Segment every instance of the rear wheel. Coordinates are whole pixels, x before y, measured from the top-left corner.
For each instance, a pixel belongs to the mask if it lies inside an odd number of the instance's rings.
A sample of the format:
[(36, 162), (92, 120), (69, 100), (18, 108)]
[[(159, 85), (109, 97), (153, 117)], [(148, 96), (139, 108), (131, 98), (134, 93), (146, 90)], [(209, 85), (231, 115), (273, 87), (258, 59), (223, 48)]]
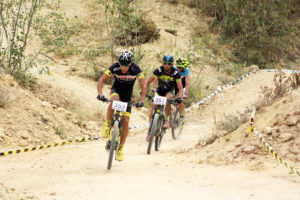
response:
[(110, 146), (109, 155), (107, 168), (108, 170), (111, 169), (112, 163), (114, 152), (116, 148), (116, 140), (118, 132), (119, 126), (119, 121), (115, 121), (114, 123), (114, 127), (113, 129), (111, 141)]
[(179, 127), (179, 121), (180, 115), (178, 111), (178, 109), (176, 109), (172, 114), (172, 136), (174, 140), (175, 138), (175, 140), (180, 138), (182, 131), (183, 128), (181, 127)]
[(159, 118), (159, 114), (157, 112), (154, 116), (154, 117), (152, 121), (149, 140), (148, 144), (147, 153), (148, 154), (150, 154), (152, 146), (153, 140), (154, 137), (157, 129), (157, 123)]

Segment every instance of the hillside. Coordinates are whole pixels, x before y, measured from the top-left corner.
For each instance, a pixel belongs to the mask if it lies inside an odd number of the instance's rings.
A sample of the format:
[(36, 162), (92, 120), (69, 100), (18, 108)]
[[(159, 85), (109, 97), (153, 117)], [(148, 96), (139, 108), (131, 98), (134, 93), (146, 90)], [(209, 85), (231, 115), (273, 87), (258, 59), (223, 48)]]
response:
[[(298, 200), (300, 196), (299, 188), (300, 182), (297, 176), (293, 175), (266, 150), (255, 135), (247, 132), (250, 123), (241, 120), (235, 116), (240, 116), (247, 120), (254, 105), (258, 108), (254, 125), (284, 160), (299, 171), (300, 167), (300, 91), (298, 82), (293, 89), (286, 87), (287, 91), (270, 105), (265, 102), (268, 93), (261, 91), (266, 87), (272, 91), (279, 86), (273, 81), (277, 73), (264, 71), (257, 72), (227, 88), (204, 103), (187, 111), (183, 136), (178, 140), (172, 140), (170, 129), (163, 140), (161, 150), (147, 155), (145, 137), (147, 129), (148, 108), (133, 108), (130, 126), (144, 125), (146, 127), (131, 129), (125, 145), (125, 157), (123, 162), (114, 161), (112, 170), (106, 170), (107, 159), (108, 155), (104, 147), (107, 140), (103, 139), (81, 143), (73, 143), (69, 145), (0, 157), (0, 199), (44, 199), (134, 199), (243, 199)], [(36, 68), (29, 68), (37, 81), (32, 87), (25, 87), (12, 76), (0, 70), (0, 152), (55, 143), (85, 137), (96, 137), (100, 135), (106, 114), (107, 104), (97, 100), (96, 80), (103, 73), (125, 48), (129, 48), (148, 79), (153, 69), (161, 65), (161, 59), (164, 54), (172, 54), (176, 58), (184, 56), (191, 60), (192, 91), (188, 100), (193, 104), (241, 75), (259, 68), (260, 66), (237, 63), (227, 57), (233, 53), (233, 45), (217, 43), (222, 39), (218, 26), (211, 33), (209, 29), (215, 19), (193, 6), (176, 1), (154, 0), (132, 1), (135, 14), (139, 13), (148, 20), (152, 20), (158, 31), (159, 37), (142, 44), (120, 46), (115, 44), (112, 56), (110, 38), (106, 28), (105, 1), (93, 0), (65, 0), (54, 6), (55, 0), (51, 0), (52, 9), (46, 6), (39, 14), (40, 18), (52, 12), (53, 21), (49, 20), (43, 33), (45, 38), (32, 34), (26, 53), (42, 52), (37, 58), (47, 60), (46, 65), (42, 62), (38, 63)], [(104, 95), (109, 97), (110, 83), (104, 86)], [(139, 98), (139, 88), (137, 83), (134, 92), (134, 97)], [(285, 67), (290, 64), (281, 61), (277, 66)], [(223, 125), (235, 125), (235, 131)], [(299, 65), (299, 57), (291, 65)], [(60, 30), (60, 34), (56, 35), (51, 31)], [(42, 69), (48, 73), (38, 73)], [(198, 35), (195, 41), (195, 28)]]

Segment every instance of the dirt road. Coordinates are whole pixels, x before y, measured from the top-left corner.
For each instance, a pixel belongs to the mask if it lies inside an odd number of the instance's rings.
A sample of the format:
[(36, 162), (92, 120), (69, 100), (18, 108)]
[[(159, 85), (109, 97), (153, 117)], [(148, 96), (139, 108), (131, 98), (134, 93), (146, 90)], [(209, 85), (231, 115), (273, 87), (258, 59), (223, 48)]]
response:
[(125, 160), (121, 162), (114, 161), (111, 171), (106, 170), (108, 155), (104, 148), (105, 140), (84, 143), (14, 155), (0, 158), (0, 199), (86, 199), (219, 199), (268, 199), (273, 200), (300, 199), (300, 177), (288, 174), (286, 169), (280, 165), (273, 169), (257, 171), (247, 171), (243, 164), (239, 165), (216, 166), (199, 163), (200, 158), (191, 150), (198, 141), (213, 129), (212, 109), (217, 116), (226, 111), (238, 111), (252, 104), (259, 94), (253, 95), (260, 84), (254, 84), (250, 87), (251, 83), (261, 80), (261, 84), (271, 84), (273, 74), (266, 72), (259, 72), (217, 96), (204, 107), (199, 110), (199, 108), (187, 113), (187, 121), (183, 136), (180, 140), (173, 140), (169, 131), (162, 143), (161, 151), (157, 152), (153, 151), (151, 155), (146, 155), (145, 129), (139, 129), (133, 130), (131, 135), (128, 139), (125, 148)]

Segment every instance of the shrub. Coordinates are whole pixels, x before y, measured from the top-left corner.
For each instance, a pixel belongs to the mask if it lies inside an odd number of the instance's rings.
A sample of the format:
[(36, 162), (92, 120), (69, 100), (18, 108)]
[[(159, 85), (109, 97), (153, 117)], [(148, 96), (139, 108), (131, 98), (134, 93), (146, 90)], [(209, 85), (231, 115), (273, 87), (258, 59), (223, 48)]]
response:
[(289, 52), (293, 51), (293, 39), (297, 37), (297, 31), (300, 29), (295, 26), (294, 18), (297, 18), (295, 11), (296, 8), (300, 6), (300, 1), (291, 1), (279, 0), (275, 2), (273, 1), (257, 1), (259, 0), (250, 1), (228, 0), (230, 1), (213, 0), (211, 1), (205, 0), (205, 11), (215, 17), (212, 24), (215, 25), (217, 24), (222, 26), (224, 37), (234, 38), (235, 52), (236, 55), (240, 60), (245, 61), (249, 64), (265, 65), (271, 62), (278, 62), (280, 58), (283, 58), (287, 56)]

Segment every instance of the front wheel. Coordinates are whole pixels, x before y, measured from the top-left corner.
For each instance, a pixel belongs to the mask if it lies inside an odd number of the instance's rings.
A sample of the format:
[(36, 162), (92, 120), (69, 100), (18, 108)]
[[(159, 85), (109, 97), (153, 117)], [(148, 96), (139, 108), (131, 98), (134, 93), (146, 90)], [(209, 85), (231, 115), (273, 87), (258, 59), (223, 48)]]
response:
[(150, 125), (151, 127), (149, 141), (148, 143), (147, 154), (150, 154), (152, 146), (153, 138), (155, 135), (157, 128), (157, 123), (159, 118), (159, 114), (157, 112), (154, 116), (153, 121), (152, 119), (152, 124)]
[(112, 163), (114, 152), (116, 148), (116, 140), (118, 132), (119, 126), (119, 121), (115, 121), (114, 124), (113, 132), (112, 133), (112, 137), (110, 145), (109, 155), (107, 168), (108, 170), (111, 169)]
[(182, 131), (183, 127), (179, 127), (179, 120), (180, 116), (177, 108), (172, 114), (172, 136), (174, 140), (175, 138), (175, 140), (180, 138)]
[(164, 120), (159, 120), (158, 125), (158, 126), (155, 137), (155, 150), (158, 151), (159, 151), (161, 144), (164, 134), (164, 133), (162, 132), (166, 130), (163, 130), (163, 124)]

